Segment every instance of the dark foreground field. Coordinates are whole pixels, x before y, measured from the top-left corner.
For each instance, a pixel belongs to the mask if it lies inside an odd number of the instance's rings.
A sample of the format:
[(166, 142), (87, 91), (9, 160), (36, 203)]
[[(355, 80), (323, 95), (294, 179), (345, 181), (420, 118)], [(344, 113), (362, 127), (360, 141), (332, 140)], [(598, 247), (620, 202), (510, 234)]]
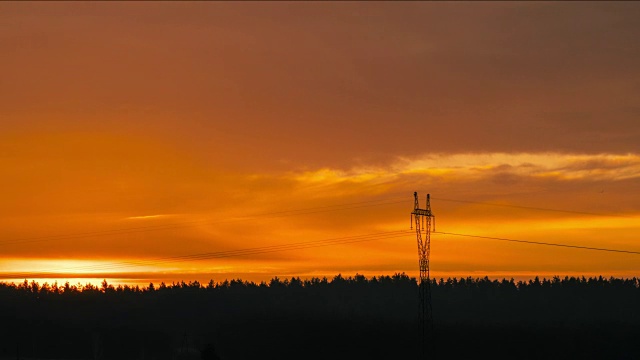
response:
[[(27, 284), (16, 286), (0, 285), (0, 359), (29, 359), (200, 359), (202, 349), (211, 344), (220, 359), (413, 359), (420, 355), (420, 341), (417, 322), (418, 302), (416, 281), (403, 275), (370, 279), (362, 277), (304, 281), (292, 279), (259, 285), (236, 281), (203, 285), (195, 283), (141, 289), (102, 287), (79, 290), (69, 286), (56, 288)], [(437, 359), (640, 359), (640, 280), (555, 278), (550, 280), (521, 283), (472, 279), (437, 281), (432, 285), (434, 322), (434, 340), (431, 354)]]

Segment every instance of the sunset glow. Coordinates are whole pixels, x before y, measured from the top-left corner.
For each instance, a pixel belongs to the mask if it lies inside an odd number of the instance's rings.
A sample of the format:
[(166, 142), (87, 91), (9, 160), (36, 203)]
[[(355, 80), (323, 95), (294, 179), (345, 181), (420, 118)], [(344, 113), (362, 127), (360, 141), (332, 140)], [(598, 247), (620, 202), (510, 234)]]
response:
[[(233, 279), (267, 281), (273, 277), (395, 274), (401, 271), (416, 277), (418, 270), (415, 235), (409, 228), (415, 190), (423, 201), (429, 192), (439, 232), (640, 252), (640, 70), (638, 66), (640, 23), (621, 3), (604, 18), (595, 3), (575, 11), (567, 2), (469, 4), (417, 2), (405, 3), (51, 3), (0, 3), (0, 150), (0, 281), (55, 283), (132, 284)], [(435, 233), (432, 237), (431, 275), (437, 278), (462, 276), (528, 279), (535, 276), (594, 275), (629, 277), (640, 275), (639, 255), (535, 245)], [(535, 27), (538, 18), (550, 26)]]

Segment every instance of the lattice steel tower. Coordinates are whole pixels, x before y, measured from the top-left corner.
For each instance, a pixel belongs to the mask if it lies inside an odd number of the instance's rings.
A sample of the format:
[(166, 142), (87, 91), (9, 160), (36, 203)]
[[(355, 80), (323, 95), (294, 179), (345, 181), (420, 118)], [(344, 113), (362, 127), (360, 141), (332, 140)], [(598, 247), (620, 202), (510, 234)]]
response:
[(421, 332), (422, 359), (426, 359), (432, 355), (430, 350), (433, 349), (433, 329), (431, 299), (431, 286), (429, 270), (430, 252), (430, 237), (432, 226), (435, 232), (435, 217), (431, 211), (430, 200), (430, 194), (427, 194), (426, 201), (426, 209), (419, 209), (418, 193), (414, 191), (414, 209), (411, 215), (411, 222), (412, 228), (415, 223), (418, 250), (420, 274), (419, 287), (419, 316)]

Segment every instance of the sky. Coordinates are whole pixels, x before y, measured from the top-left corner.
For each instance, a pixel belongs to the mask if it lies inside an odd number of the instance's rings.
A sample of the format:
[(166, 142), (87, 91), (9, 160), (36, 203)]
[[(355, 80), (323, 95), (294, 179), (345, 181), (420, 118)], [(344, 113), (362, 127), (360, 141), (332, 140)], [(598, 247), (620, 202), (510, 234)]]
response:
[(401, 272), (418, 276), (416, 236), (409, 228), (415, 190), (423, 206), (429, 192), (438, 232), (431, 235), (431, 273), (432, 277), (486, 276), (497, 278), (567, 275), (640, 276), (640, 256), (632, 254), (536, 245), (443, 234), (452, 233), (640, 252), (640, 31), (640, 4), (632, 2), (151, 2), (95, 3), (56, 2), (0, 2), (0, 281), (49, 281), (138, 283), (240, 278), (255, 281), (296, 276), (379, 275)]

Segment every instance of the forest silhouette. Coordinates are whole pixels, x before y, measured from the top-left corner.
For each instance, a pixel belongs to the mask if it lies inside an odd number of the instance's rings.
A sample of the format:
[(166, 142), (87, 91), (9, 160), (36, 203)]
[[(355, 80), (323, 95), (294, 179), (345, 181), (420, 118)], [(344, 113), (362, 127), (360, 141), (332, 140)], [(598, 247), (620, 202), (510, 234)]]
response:
[[(316, 359), (401, 359), (416, 358), (420, 352), (418, 329), (418, 286), (415, 278), (402, 274), (369, 278), (357, 274), (351, 277), (315, 278), (304, 280), (296, 277), (257, 283), (237, 279), (203, 284), (196, 281), (146, 286), (113, 286), (104, 281), (102, 285), (40, 284), (26, 280), (19, 284), (0, 283), (0, 332), (0, 359)], [(568, 359), (640, 359), (640, 279), (570, 277), (521, 281), (469, 277), (431, 280), (434, 321), (433, 359)]]

